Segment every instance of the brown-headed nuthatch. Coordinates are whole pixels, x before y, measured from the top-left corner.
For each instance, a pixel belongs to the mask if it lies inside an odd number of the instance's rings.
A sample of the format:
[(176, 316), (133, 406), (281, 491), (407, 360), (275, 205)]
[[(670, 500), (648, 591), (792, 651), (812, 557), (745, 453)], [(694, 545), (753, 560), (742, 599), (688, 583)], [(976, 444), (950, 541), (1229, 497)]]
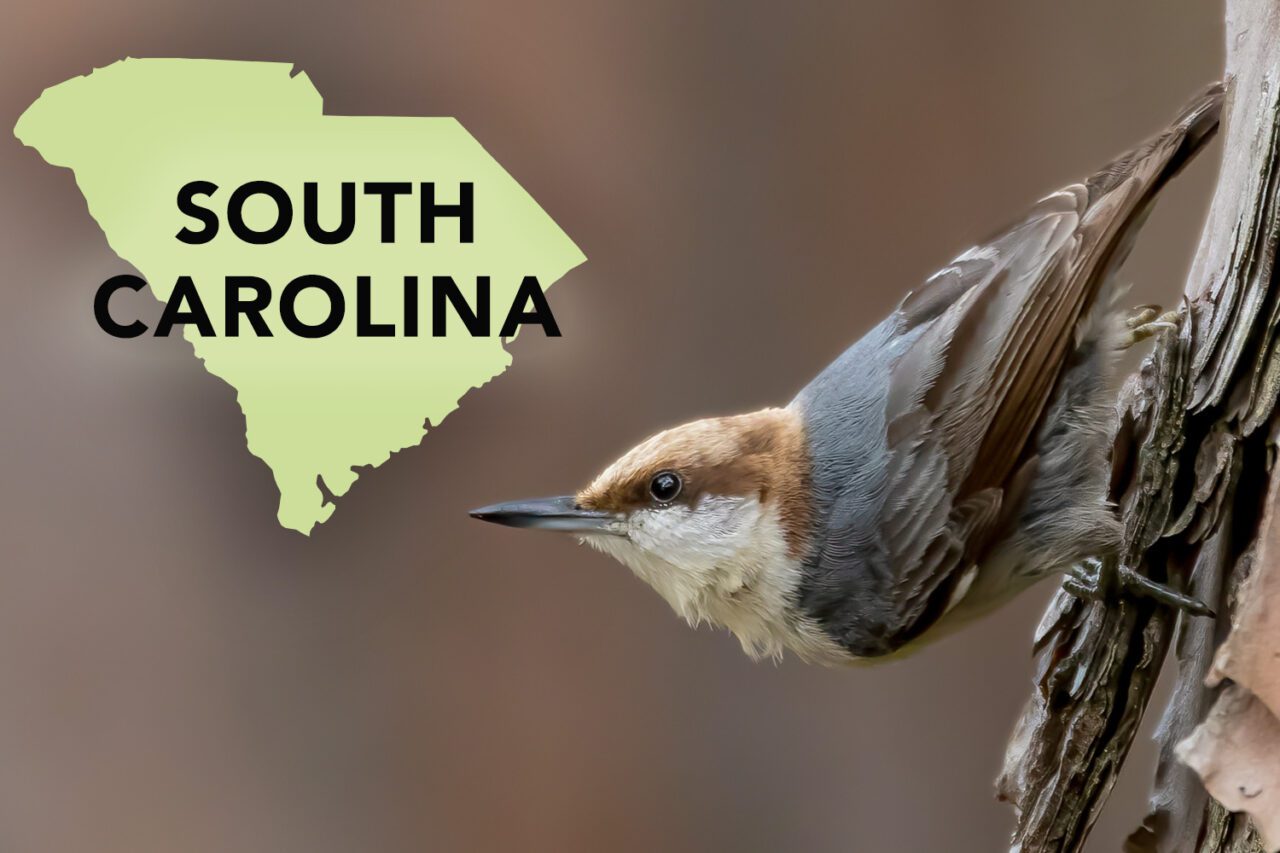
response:
[[(1087, 179), (1047, 196), (1000, 236), (966, 251), (901, 302), (895, 311), (828, 366), (785, 407), (697, 421), (659, 433), (628, 452), (574, 496), (507, 503), (475, 510), (472, 516), (498, 524), (566, 531), (625, 563), (690, 623), (709, 622), (729, 628), (753, 657), (780, 655), (785, 648), (810, 661), (840, 663), (897, 654), (991, 609), (1040, 579), (1116, 550), (1122, 529), (1108, 495), (1117, 359), (1127, 344), (1170, 323), (1149, 310), (1133, 318), (1116, 309), (1115, 273), (1159, 190), (1214, 133), (1223, 93), (1217, 85), (1198, 98), (1169, 129)], [(1203, 605), (1145, 580), (1140, 590), (1196, 612)]]

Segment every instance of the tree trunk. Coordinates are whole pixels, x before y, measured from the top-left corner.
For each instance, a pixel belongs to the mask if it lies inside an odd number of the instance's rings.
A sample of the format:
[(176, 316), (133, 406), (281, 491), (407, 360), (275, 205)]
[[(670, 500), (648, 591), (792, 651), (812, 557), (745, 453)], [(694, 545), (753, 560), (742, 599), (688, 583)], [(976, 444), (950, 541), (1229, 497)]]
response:
[[(1274, 736), (1280, 704), (1267, 705), (1265, 689), (1242, 686), (1238, 672), (1214, 666), (1214, 656), (1252, 596), (1280, 592), (1280, 521), (1272, 532), (1270, 513), (1280, 497), (1280, 477), (1274, 476), (1280, 382), (1280, 285), (1272, 281), (1280, 213), (1277, 149), (1280, 144), (1280, 5), (1273, 0), (1226, 0), (1227, 46), (1223, 162), (1214, 198), (1184, 292), (1184, 319), (1178, 333), (1167, 333), (1122, 393), (1120, 426), (1116, 437), (1113, 488), (1125, 522), (1125, 545), (1118, 558), (1154, 578), (1191, 591), (1219, 612), (1217, 620), (1183, 616), (1174, 640), (1175, 613), (1150, 601), (1120, 596), (1110, 604), (1085, 603), (1059, 591), (1036, 634), (1037, 686), (1011, 739), (998, 792), (1018, 810), (1013, 851), (1080, 851), (1121, 769), (1170, 645), (1176, 647), (1178, 680), (1158, 734), (1161, 755), (1151, 813), (1125, 846), (1131, 851), (1262, 851), (1259, 834), (1246, 814), (1233, 814), (1209, 796), (1196, 773), (1179, 761), (1185, 758), (1206, 772), (1205, 757), (1231, 762), (1212, 749), (1246, 728), (1243, 714), (1254, 712)], [(1272, 632), (1275, 657), (1251, 656), (1250, 678), (1269, 666), (1273, 683), (1280, 684), (1280, 643)], [(1277, 806), (1275, 785), (1267, 798), (1242, 783), (1240, 797)], [(1244, 582), (1251, 572), (1278, 582)], [(1280, 767), (1280, 754), (1269, 752), (1261, 757)]]

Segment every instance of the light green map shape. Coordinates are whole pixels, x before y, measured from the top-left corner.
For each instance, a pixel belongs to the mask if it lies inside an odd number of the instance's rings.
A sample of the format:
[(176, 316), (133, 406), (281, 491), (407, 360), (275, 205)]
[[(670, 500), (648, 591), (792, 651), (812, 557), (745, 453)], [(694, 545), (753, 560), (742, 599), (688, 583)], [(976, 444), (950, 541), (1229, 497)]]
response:
[[(208, 371), (232, 385), (244, 415), (248, 449), (270, 466), (280, 493), (279, 523), (305, 533), (330, 516), (335, 506), (325, 502), (316, 477), (337, 497), (347, 493), (357, 476), (352, 466), (379, 466), (395, 451), (412, 446), (458, 406), (461, 396), (503, 372), (512, 361), (498, 332), (523, 275), (536, 275), (545, 289), (586, 257), (456, 119), (324, 115), (321, 95), (303, 72), (291, 76), (291, 64), (180, 59), (127, 59), (47, 89), (19, 120), (14, 134), (51, 164), (69, 168), (112, 249), (141, 273), (158, 299), (167, 300), (179, 275), (191, 275), (219, 336), (203, 338), (192, 325), (183, 332)], [(294, 202), (294, 227), (272, 245), (246, 245), (231, 234), (223, 213), (232, 189), (250, 180), (271, 180), (287, 190)], [(341, 328), (326, 338), (306, 339), (287, 333), (277, 311), (280, 294), (290, 279), (309, 273), (325, 275), (344, 288), (347, 312)], [(471, 337), (455, 314), (448, 317), (448, 336), (431, 338), (431, 276), (451, 275), (468, 300), (474, 300), (476, 275), (491, 276), (492, 337)], [(274, 301), (264, 316), (275, 336), (258, 338), (242, 318), (239, 337), (222, 337), (225, 275), (257, 275), (270, 282)], [(418, 182), (435, 182), (438, 203), (455, 203), (463, 181), (474, 182), (474, 243), (460, 243), (456, 219), (438, 219), (435, 244), (420, 243)], [(302, 185), (318, 181), (319, 224), (330, 229), (338, 223), (340, 182), (357, 183), (356, 230), (343, 244), (321, 245), (309, 240), (302, 225)], [(219, 213), (219, 235), (206, 245), (187, 245), (174, 238), (181, 227), (201, 227), (175, 207), (178, 189), (192, 180), (213, 181), (220, 190), (201, 204)], [(396, 243), (380, 243), (379, 198), (358, 191), (366, 181), (412, 182), (415, 193), (397, 200)], [(355, 337), (356, 275), (372, 276), (372, 321), (396, 323), (395, 338)], [(419, 275), (419, 337), (403, 337), (403, 276)], [(311, 288), (298, 298), (297, 313), (304, 322), (318, 322), (328, 311), (324, 296)], [(274, 204), (259, 195), (244, 207), (247, 225), (265, 230), (275, 219)]]

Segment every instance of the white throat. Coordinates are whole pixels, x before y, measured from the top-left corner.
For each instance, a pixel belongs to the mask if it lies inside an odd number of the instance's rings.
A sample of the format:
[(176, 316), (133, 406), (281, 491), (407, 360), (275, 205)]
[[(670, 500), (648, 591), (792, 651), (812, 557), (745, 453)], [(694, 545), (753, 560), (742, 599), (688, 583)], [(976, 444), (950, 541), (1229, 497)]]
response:
[(790, 555), (786, 536), (776, 509), (754, 497), (707, 495), (694, 504), (634, 510), (626, 521), (626, 536), (588, 535), (581, 540), (622, 562), (660, 594), (692, 627), (705, 622), (730, 629), (751, 658), (780, 658), (787, 647), (807, 661), (835, 663), (846, 657), (811, 620), (797, 614), (791, 606), (800, 579), (801, 563)]

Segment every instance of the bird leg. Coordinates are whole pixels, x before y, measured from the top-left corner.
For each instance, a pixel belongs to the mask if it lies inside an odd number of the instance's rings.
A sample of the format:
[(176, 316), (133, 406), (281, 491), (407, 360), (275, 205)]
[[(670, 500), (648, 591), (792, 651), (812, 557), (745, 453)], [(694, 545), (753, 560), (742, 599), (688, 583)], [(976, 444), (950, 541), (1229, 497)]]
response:
[(1215, 617), (1215, 612), (1202, 601), (1192, 596), (1181, 593), (1166, 585), (1154, 581), (1129, 566), (1115, 564), (1092, 558), (1075, 565), (1063, 582), (1063, 589), (1072, 595), (1083, 600), (1104, 602), (1114, 600), (1116, 593), (1137, 598), (1147, 598), (1191, 615)]
[(1128, 348), (1165, 330), (1177, 330), (1181, 322), (1181, 313), (1176, 310), (1162, 312), (1158, 305), (1141, 305), (1132, 309), (1125, 321), (1127, 332), (1122, 341), (1123, 348)]

